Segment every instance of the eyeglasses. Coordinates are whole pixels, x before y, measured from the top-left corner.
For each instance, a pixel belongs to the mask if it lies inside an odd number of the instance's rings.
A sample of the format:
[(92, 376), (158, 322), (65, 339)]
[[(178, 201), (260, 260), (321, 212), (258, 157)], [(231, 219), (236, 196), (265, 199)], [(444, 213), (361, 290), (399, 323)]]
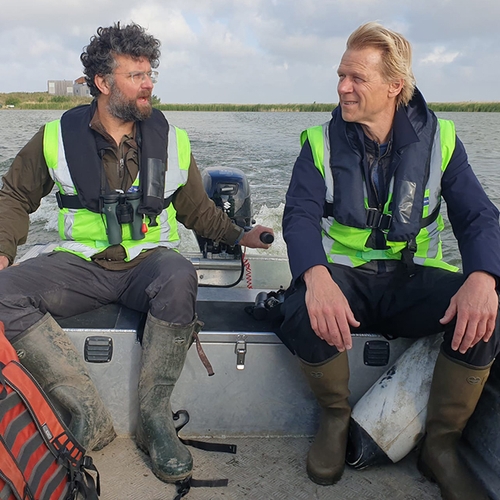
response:
[(158, 75), (159, 75), (158, 71), (153, 70), (146, 72), (140, 72), (118, 73), (114, 73), (119, 74), (125, 75), (131, 79), (132, 83), (138, 85), (145, 81), (146, 77), (150, 79), (153, 84), (156, 84), (158, 80)]

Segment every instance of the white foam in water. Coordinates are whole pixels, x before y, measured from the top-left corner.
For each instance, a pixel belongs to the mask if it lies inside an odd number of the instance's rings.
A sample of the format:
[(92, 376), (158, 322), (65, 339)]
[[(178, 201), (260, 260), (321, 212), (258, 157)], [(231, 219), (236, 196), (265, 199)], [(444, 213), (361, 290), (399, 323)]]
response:
[[(259, 224), (273, 229), (275, 239), (269, 250), (259, 249), (246, 249), (246, 254), (258, 254), (274, 256), (286, 257), (286, 247), (282, 235), (281, 222), (284, 206), (284, 204), (280, 204), (277, 208), (269, 208), (264, 204), (254, 216), (255, 224)], [(179, 250), (193, 252), (199, 249), (197, 241), (193, 231), (187, 229), (179, 224), (179, 232), (181, 239)]]
[(251, 254), (254, 253), (265, 255), (279, 256), (286, 257), (286, 247), (282, 233), (282, 217), (284, 208), (284, 204), (282, 202), (277, 208), (271, 208), (266, 205), (262, 205), (260, 209), (254, 216), (255, 223), (272, 228), (274, 232), (274, 242), (268, 250), (258, 249), (247, 249), (247, 253)]
[(42, 226), (45, 231), (53, 231), (57, 232), (58, 228), (58, 208), (54, 195), (50, 195), (42, 199), (39, 209), (37, 211), (30, 215), (31, 231), (35, 225)]

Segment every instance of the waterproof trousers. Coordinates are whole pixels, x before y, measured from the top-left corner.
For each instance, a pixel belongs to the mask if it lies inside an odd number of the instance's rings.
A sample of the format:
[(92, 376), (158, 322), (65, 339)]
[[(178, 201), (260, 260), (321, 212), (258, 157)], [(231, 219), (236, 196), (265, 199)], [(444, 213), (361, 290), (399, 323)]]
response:
[(118, 303), (132, 309), (145, 313), (149, 311), (155, 318), (172, 323), (187, 324), (193, 322), (197, 290), (197, 277), (193, 265), (177, 252), (166, 248), (158, 248), (135, 267), (122, 271), (107, 270), (98, 265), (66, 252), (55, 252), (30, 259), (0, 272), (0, 319), (4, 322), (7, 339), (12, 340), (44, 317), (47, 312), (56, 320), (93, 310), (110, 303)]
[[(416, 266), (415, 276), (409, 277), (402, 263), (396, 266), (390, 271), (378, 272), (370, 269), (356, 268), (330, 264), (329, 269), (335, 281), (346, 297), (355, 317), (361, 324), (359, 328), (352, 329), (352, 333), (378, 333), (390, 339), (401, 337), (410, 338), (419, 338), (444, 331), (443, 350), (448, 357), (471, 366), (483, 367), (491, 363), (500, 350), (500, 315), (498, 316), (495, 331), (489, 342), (480, 342), (463, 354), (451, 349), (451, 344), (455, 323), (444, 326), (439, 322), (449, 305), (451, 299), (466, 279), (464, 275), (435, 268)], [(339, 350), (317, 337), (311, 327), (305, 304), (305, 284), (301, 281), (287, 297), (282, 307), (284, 317), (280, 337), (300, 358), (308, 363), (322, 363), (334, 357)]]

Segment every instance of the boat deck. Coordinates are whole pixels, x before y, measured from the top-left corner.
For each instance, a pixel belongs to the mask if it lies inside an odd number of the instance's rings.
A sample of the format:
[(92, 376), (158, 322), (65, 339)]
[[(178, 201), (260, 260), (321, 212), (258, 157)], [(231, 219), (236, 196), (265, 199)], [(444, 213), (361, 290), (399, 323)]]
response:
[[(213, 439), (213, 441), (237, 444), (237, 454), (216, 453), (190, 448), (194, 458), (193, 478), (198, 479), (215, 479), (228, 478), (228, 487), (210, 488), (206, 487), (192, 488), (186, 497), (191, 500), (240, 499), (256, 500), (271, 499), (296, 500), (347, 499), (360, 500), (429, 500), (441, 498), (437, 486), (427, 481), (416, 469), (416, 451), (398, 463), (359, 471), (347, 467), (342, 479), (335, 486), (318, 486), (309, 480), (305, 471), (305, 459), (311, 439), (306, 437), (254, 438)], [(176, 497), (175, 485), (162, 483), (151, 471), (148, 465), (149, 458), (138, 450), (131, 438), (119, 437), (103, 450), (90, 453), (101, 475), (101, 500), (168, 500)]]
[[(312, 434), (317, 422), (317, 415), (311, 393), (296, 364), (296, 360), (265, 323), (249, 319), (244, 306), (253, 304), (259, 289), (276, 290), (287, 282), (283, 272), (285, 260), (261, 259), (257, 257), (252, 259), (253, 289), (200, 287), (197, 308), (205, 324), (200, 338), (216, 372), (216, 377), (208, 377), (194, 349), (190, 350), (183, 372), (172, 397), (174, 408), (187, 408), (192, 418), (191, 425), (181, 432), (194, 438), (209, 434), (216, 437), (203, 440), (236, 444), (239, 449), (235, 455), (202, 451), (192, 448), (195, 480), (228, 478), (229, 486), (220, 488), (193, 488), (186, 497), (191, 500), (214, 499), (285, 500), (337, 500), (431, 500), (440, 498), (438, 487), (424, 479), (417, 469), (415, 451), (398, 463), (360, 471), (348, 468), (340, 482), (333, 486), (322, 487), (311, 482), (306, 475), (305, 461), (311, 438), (303, 436)], [(173, 500), (176, 495), (176, 486), (159, 481), (150, 470), (148, 457), (138, 450), (129, 435), (134, 432), (137, 415), (137, 386), (141, 350), (139, 342), (140, 317), (133, 317), (119, 308), (107, 307), (61, 322), (83, 356), (86, 337), (101, 336), (112, 338), (114, 347), (112, 359), (107, 363), (88, 363), (88, 369), (112, 414), (119, 437), (102, 451), (90, 453), (101, 475), (101, 500)], [(475, 451), (468, 449), (466, 453), (493, 500), (500, 500), (498, 417), (500, 413), (500, 366), (497, 359), (495, 377), (491, 377), (491, 389), (477, 415), (471, 441), (476, 443)], [(406, 348), (402, 338), (390, 342), (391, 357), (385, 366), (372, 366), (365, 363), (364, 352), (368, 339), (361, 335), (354, 338), (355, 346), (349, 353), (353, 376), (350, 385), (353, 405)], [(194, 261), (201, 282), (225, 284), (234, 281), (241, 271), (233, 262)], [(238, 358), (242, 338), (245, 349), (244, 363)], [(253, 436), (281, 436), (284, 432), (295, 437), (248, 437)], [(37, 255), (39, 248), (23, 258)]]

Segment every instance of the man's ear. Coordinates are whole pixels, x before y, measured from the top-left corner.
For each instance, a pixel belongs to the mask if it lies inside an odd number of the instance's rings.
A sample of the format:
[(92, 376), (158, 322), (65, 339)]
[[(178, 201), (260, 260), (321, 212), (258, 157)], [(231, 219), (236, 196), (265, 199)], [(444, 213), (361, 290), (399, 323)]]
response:
[(400, 94), (403, 88), (404, 84), (404, 80), (403, 79), (399, 79), (394, 81), (389, 84), (389, 97), (395, 97)]
[(95, 75), (94, 80), (95, 86), (99, 89), (101, 93), (105, 95), (109, 95), (111, 90), (111, 87), (109, 82), (106, 76), (99, 75)]

